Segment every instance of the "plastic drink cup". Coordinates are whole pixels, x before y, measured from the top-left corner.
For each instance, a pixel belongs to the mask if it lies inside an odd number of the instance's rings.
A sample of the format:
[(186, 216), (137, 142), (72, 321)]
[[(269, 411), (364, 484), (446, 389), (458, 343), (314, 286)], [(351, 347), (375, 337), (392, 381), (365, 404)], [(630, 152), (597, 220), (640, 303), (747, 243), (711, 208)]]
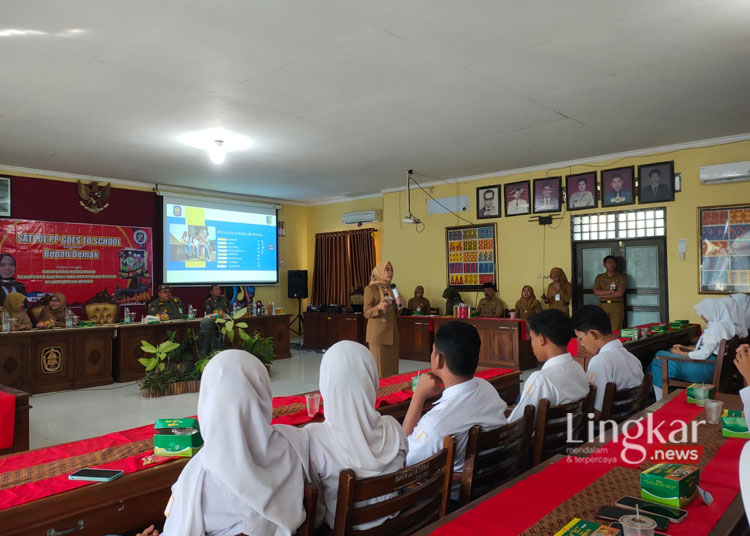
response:
[(414, 392), (416, 389), (419, 379), (421, 375), (418, 372), (412, 379), (412, 391)]
[(623, 528), (623, 536), (653, 536), (656, 526), (656, 522), (649, 518), (635, 514), (630, 514), (618, 518)]
[(510, 311), (509, 315), (510, 319), (515, 319), (516, 315), (516, 312), (514, 311)]
[(694, 391), (694, 396), (697, 406), (705, 407), (708, 399), (709, 391), (708, 387), (702, 384), (700, 384), (695, 386)]
[(721, 424), (721, 417), (723, 413), (723, 407), (724, 403), (720, 400), (710, 399), (705, 401), (706, 412), (706, 416), (708, 424)]
[(308, 415), (309, 417), (313, 417), (319, 412), (320, 404), (320, 393), (314, 393), (305, 395)]

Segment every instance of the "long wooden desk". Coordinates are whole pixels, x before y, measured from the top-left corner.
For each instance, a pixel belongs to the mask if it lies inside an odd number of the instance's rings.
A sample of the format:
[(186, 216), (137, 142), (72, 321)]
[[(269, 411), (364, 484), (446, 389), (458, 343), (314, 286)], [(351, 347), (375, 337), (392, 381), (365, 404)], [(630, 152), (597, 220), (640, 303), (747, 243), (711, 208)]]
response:
[[(417, 532), (414, 536), (426, 536), (431, 534), (439, 528), (453, 521), (487, 501), (521, 483), (531, 476), (541, 472), (565, 458), (565, 455), (556, 455), (525, 472), (516, 478), (510, 481), (480, 497), (461, 508)], [(740, 494), (738, 493), (708, 534), (713, 536), (724, 535), (747, 534), (749, 529), (747, 519)], [(666, 397), (630, 418), (630, 423), (649, 414), (654, 413), (678, 396), (682, 396), (683, 390), (676, 390)], [(725, 402), (725, 407), (731, 409), (742, 409), (742, 403), (739, 396), (733, 395), (720, 394), (716, 397)], [(586, 443), (579, 449), (587, 454), (581, 456), (585, 458), (592, 449), (600, 447), (612, 438), (614, 431), (609, 430), (603, 442)], [(595, 499), (588, 499), (597, 502), (591, 505), (596, 509), (602, 505)], [(689, 529), (690, 516), (683, 522)], [(622, 431), (622, 424), (617, 432)], [(558, 481), (553, 484), (561, 485)]]
[[(78, 536), (97, 536), (108, 533), (121, 534), (142, 529), (151, 524), (163, 520), (163, 511), (171, 492), (171, 486), (177, 479), (187, 460), (181, 459), (127, 474), (113, 482), (88, 485), (0, 511), (0, 524), (3, 536), (25, 536), (34, 534), (45, 535), (51, 529), (62, 531), (75, 527), (82, 521), (83, 529), (72, 533)], [(518, 395), (520, 388), (520, 372), (516, 371), (488, 379), (505, 400), (514, 400)], [(383, 406), (378, 409), (382, 414), (393, 416), (400, 420), (405, 416), (410, 400), (405, 401)], [(425, 404), (425, 411), (429, 409), (430, 404)]]
[(31, 407), (29, 403), (29, 393), (0, 384), (0, 391), (15, 396), (15, 421), (13, 439), (13, 443), (10, 448), (0, 449), (0, 455), (9, 454), (11, 453), (25, 451), (29, 449), (29, 410)]

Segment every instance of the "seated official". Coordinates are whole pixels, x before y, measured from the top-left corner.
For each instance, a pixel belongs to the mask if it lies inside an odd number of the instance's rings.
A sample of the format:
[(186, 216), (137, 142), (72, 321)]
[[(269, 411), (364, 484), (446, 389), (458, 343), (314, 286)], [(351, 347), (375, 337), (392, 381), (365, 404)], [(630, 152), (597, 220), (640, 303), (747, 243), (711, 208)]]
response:
[(32, 328), (32, 322), (27, 312), (26, 296), (17, 292), (12, 292), (6, 296), (3, 307), (5, 312), (10, 316), (11, 322), (11, 330), (16, 331), (27, 330)]
[(158, 296), (148, 304), (147, 311), (148, 315), (159, 316), (162, 320), (183, 319), (185, 308), (180, 298), (171, 296), (171, 286), (163, 284), (158, 287)]
[(496, 295), (497, 289), (493, 283), (484, 283), (483, 288), (485, 297), (481, 299), (477, 307), (478, 312), (480, 317), (490, 317), (499, 318), (505, 316), (506, 304)]
[(509, 418), (510, 423), (523, 417), (526, 405), (532, 405), (538, 409), (539, 400), (547, 397), (552, 407), (577, 401), (585, 397), (589, 390), (586, 374), (582, 368), (567, 351), (567, 345), (574, 333), (568, 315), (557, 309), (547, 309), (528, 319), (529, 335), (533, 352), (537, 360), (544, 363), (541, 370), (533, 373), (525, 383), (525, 388), (518, 403), (513, 410)]
[(610, 321), (607, 315), (600, 307), (593, 305), (584, 305), (576, 311), (572, 318), (573, 328), (579, 344), (584, 346), (593, 356), (588, 366), (588, 381), (597, 387), (594, 405), (597, 416), (601, 412), (607, 383), (614, 382), (617, 390), (633, 388), (642, 384), (644, 375), (642, 364), (637, 357), (625, 349), (621, 341), (612, 334)]
[[(321, 423), (312, 423), (301, 429), (309, 436), (312, 481), (319, 485), (321, 492), (318, 501), (317, 523), (324, 521), (330, 528), (334, 526), (338, 495), (339, 475), (342, 470), (352, 469), (358, 478), (378, 476), (402, 469), (405, 462), (407, 447), (406, 437), (395, 417), (381, 415), (375, 408), (376, 397), (379, 380), (375, 361), (371, 353), (364, 345), (351, 341), (340, 341), (327, 350), (322, 359), (320, 370), (320, 392), (325, 404), (325, 421)], [(380, 525), (387, 520), (382, 518), (355, 526), (361, 530)], [(392, 497), (387, 495), (367, 500), (365, 504), (380, 502)]]
[[(481, 340), (475, 327), (464, 322), (451, 321), (441, 327), (436, 334), (430, 361), (431, 373), (421, 375), (402, 425), (408, 439), (407, 465), (413, 465), (439, 452), (443, 447), (443, 438), (451, 434), (456, 440), (454, 471), (463, 471), (469, 429), (477, 424), (486, 430), (500, 427), (508, 423), (505, 417), (506, 404), (492, 385), (484, 379), (473, 377), (478, 364)], [(426, 399), (443, 394), (425, 415), (420, 418)], [(453, 486), (452, 499), (458, 500), (458, 486)]]
[(414, 296), (407, 302), (407, 309), (413, 312), (429, 315), (431, 305), (429, 300), (424, 297), (424, 290), (423, 286), (419, 285), (415, 288)]
[(38, 328), (66, 327), (66, 317), (67, 309), (65, 296), (61, 293), (54, 293), (51, 297), (48, 304), (41, 311), (37, 325)]
[(445, 316), (452, 316), (454, 307), (458, 306), (460, 304), (464, 303), (460, 294), (457, 290), (451, 287), (447, 287), (443, 292), (442, 297), (446, 299), (446, 307)]
[(230, 314), (230, 307), (227, 298), (223, 295), (222, 286), (215, 284), (210, 287), (208, 295), (203, 303), (204, 317), (201, 321), (199, 332), (199, 351), (201, 355), (208, 355), (214, 350), (219, 348), (221, 340), (221, 336), (219, 328), (213, 317), (209, 316), (217, 314), (222, 316)]
[[(651, 369), (655, 394), (657, 401), (663, 397), (662, 380), (662, 356), (675, 356), (686, 357), (698, 361), (715, 361), (718, 348), (722, 339), (729, 340), (736, 334), (735, 326), (729, 309), (724, 301), (719, 298), (706, 298), (694, 306), (696, 311), (708, 325), (694, 346), (674, 345), (670, 351), (662, 350), (657, 352), (652, 362)], [(707, 383), (712, 381), (714, 372), (714, 365), (669, 361), (668, 366), (668, 377), (686, 381)]]
[(222, 286), (215, 284), (210, 287), (208, 295), (204, 301), (203, 304), (204, 315), (219, 314), (230, 314), (230, 307), (226, 297), (223, 293)]
[(542, 311), (542, 305), (536, 297), (533, 288), (529, 285), (525, 285), (522, 289), (521, 298), (516, 303), (515, 305), (516, 319), (526, 319)]

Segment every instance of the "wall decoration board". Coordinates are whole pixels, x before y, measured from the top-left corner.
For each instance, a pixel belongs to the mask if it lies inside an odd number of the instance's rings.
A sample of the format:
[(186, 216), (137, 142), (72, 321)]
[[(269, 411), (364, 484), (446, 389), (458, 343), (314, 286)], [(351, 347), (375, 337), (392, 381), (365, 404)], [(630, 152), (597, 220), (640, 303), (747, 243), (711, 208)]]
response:
[(490, 283), (497, 284), (496, 232), (496, 224), (486, 224), (451, 227), (446, 228), (446, 246), (448, 273), (448, 286), (461, 290), (481, 290), (484, 283)]
[(699, 237), (699, 292), (728, 294), (746, 292), (750, 292), (750, 204), (718, 207), (698, 207)]

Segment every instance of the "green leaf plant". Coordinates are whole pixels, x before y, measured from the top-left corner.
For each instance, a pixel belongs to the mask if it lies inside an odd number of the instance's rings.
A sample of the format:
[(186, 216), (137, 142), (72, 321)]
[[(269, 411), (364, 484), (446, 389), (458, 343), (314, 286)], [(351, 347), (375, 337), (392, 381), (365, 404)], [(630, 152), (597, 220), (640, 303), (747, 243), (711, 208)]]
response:
[(247, 311), (247, 307), (244, 308), (240, 309), (227, 318), (217, 318), (216, 323), (220, 325), (222, 335), (229, 341), (230, 345), (234, 343), (235, 332), (234, 327), (241, 328), (239, 332), (244, 341), (243, 334), (248, 335), (243, 331), (248, 327), (246, 322), (238, 322), (236, 321), (244, 317)]

